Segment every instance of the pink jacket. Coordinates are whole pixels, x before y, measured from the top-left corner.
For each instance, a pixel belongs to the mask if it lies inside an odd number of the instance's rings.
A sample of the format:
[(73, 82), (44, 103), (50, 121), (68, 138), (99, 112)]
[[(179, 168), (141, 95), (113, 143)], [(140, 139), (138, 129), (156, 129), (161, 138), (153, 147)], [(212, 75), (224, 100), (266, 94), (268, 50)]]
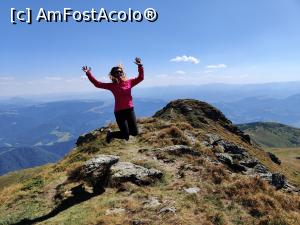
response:
[(95, 87), (109, 90), (113, 93), (115, 100), (115, 105), (114, 112), (124, 109), (132, 108), (133, 106), (133, 102), (131, 92), (131, 88), (138, 84), (139, 83), (144, 79), (144, 71), (143, 66), (138, 66), (138, 70), (139, 74), (136, 78), (129, 79), (124, 81), (120, 79), (120, 83), (103, 83), (95, 79), (95, 78), (90, 71), (86, 73), (87, 76), (89, 80), (93, 83)]

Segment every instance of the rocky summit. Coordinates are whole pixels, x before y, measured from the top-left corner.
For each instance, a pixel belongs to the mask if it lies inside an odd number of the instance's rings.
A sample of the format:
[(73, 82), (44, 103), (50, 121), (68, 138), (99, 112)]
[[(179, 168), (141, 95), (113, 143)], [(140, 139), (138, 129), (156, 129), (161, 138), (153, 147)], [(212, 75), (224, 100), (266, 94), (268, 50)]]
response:
[(169, 103), (151, 117), (138, 119), (139, 135), (135, 137), (130, 137), (129, 141), (121, 140), (113, 140), (108, 144), (104, 141), (108, 129), (116, 130), (118, 126), (114, 123), (82, 135), (78, 138), (76, 147), (60, 162), (13, 173), (0, 177), (0, 224), (147, 224), (186, 224), (225, 225), (230, 224), (285, 225), (300, 224), (300, 200), (299, 191), (300, 181), (295, 178), (295, 172), (290, 170), (276, 155), (266, 152), (253, 142), (217, 109), (207, 103), (192, 99), (181, 99)]

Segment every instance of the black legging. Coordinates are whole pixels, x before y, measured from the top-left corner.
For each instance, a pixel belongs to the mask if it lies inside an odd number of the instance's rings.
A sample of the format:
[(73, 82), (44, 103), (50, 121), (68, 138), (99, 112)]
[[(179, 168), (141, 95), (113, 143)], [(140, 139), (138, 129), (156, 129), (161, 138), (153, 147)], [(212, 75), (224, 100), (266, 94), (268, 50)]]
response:
[(111, 132), (111, 138), (125, 139), (127, 140), (129, 139), (129, 135), (135, 136), (138, 135), (138, 130), (136, 120), (135, 111), (134, 113), (134, 108), (128, 108), (130, 109), (126, 109), (118, 111), (114, 113), (115, 115), (116, 120), (119, 127), (120, 131)]

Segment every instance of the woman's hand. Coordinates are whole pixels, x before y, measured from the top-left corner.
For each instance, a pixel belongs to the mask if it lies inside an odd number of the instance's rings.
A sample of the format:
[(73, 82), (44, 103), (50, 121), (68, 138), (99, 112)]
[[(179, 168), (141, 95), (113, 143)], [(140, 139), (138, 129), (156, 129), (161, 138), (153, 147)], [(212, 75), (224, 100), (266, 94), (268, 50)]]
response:
[(137, 57), (136, 56), (135, 61), (134, 63), (138, 65), (138, 66), (142, 65), (141, 60), (142, 59)]
[(82, 69), (85, 73), (90, 72), (91, 71), (91, 67), (83, 66)]

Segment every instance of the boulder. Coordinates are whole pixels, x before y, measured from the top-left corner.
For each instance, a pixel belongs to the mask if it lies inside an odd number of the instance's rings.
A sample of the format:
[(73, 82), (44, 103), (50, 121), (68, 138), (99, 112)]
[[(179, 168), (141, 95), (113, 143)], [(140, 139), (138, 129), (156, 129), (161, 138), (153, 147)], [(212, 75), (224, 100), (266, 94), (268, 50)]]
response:
[(79, 136), (76, 142), (76, 145), (79, 146), (85, 143), (87, 143), (97, 138), (97, 137), (100, 133), (104, 131), (104, 128), (100, 128), (98, 129), (97, 129), (89, 133), (84, 134)]
[(233, 159), (233, 154), (223, 153), (215, 153), (216, 156), (218, 160), (222, 163), (226, 165), (232, 170), (235, 172), (238, 172), (247, 171), (247, 169), (243, 164), (242, 166), (239, 162), (235, 162)]
[(118, 162), (111, 167), (110, 178), (110, 185), (112, 186), (116, 186), (123, 182), (125, 182), (129, 181), (138, 185), (146, 185), (151, 183), (155, 181), (155, 179), (160, 179), (163, 175), (161, 171), (152, 168), (150, 169), (137, 165), (127, 162)]
[(144, 204), (143, 208), (152, 209), (156, 208), (161, 205), (161, 204), (157, 198), (156, 197), (152, 197), (148, 199), (144, 202), (142, 203)]
[(221, 140), (222, 140), (220, 136), (216, 134), (212, 134), (208, 133), (210, 134), (206, 134), (207, 139), (208, 137), (208, 142), (210, 145), (214, 145), (214, 143), (216, 143)]
[(118, 162), (119, 158), (118, 156), (110, 155), (98, 155), (84, 163), (82, 170), (82, 174), (84, 175), (84, 180), (85, 180), (92, 184), (93, 186), (98, 185), (103, 185), (107, 179), (108, 175), (109, 175), (109, 171), (112, 165)]
[(260, 162), (256, 159), (251, 157), (247, 158), (246, 158), (240, 161), (239, 163), (244, 166), (249, 168), (253, 168)]
[(286, 183), (286, 180), (284, 175), (279, 173), (276, 173), (272, 174), (272, 179), (271, 184), (277, 188), (278, 189), (280, 189), (284, 187)]
[(233, 154), (241, 154), (245, 156), (248, 156), (248, 154), (246, 150), (245, 149), (238, 146), (233, 143), (223, 140), (219, 140), (221, 141), (218, 141), (218, 145), (223, 147), (224, 151), (225, 152)]
[(199, 192), (201, 190), (197, 187), (194, 187), (190, 188), (184, 188), (184, 191), (190, 194), (195, 194)]
[(233, 160), (231, 156), (229, 155), (231, 154), (225, 153), (217, 153), (215, 154), (218, 160), (224, 164), (228, 165), (232, 165), (233, 164)]
[(281, 160), (274, 154), (270, 152), (267, 152), (268, 155), (273, 162), (279, 165), (281, 165)]
[(263, 165), (260, 163), (259, 163), (255, 166), (253, 167), (255, 168), (253, 168), (256, 173), (260, 173), (265, 174), (269, 173), (268, 169)]
[(235, 172), (242, 172), (247, 171), (247, 168), (245, 166), (241, 165), (238, 163), (233, 163), (231, 166), (230, 164), (230, 168)]
[(159, 214), (163, 213), (167, 213), (170, 212), (175, 213), (176, 212), (176, 208), (174, 207), (162, 207), (164, 208), (160, 209)]

